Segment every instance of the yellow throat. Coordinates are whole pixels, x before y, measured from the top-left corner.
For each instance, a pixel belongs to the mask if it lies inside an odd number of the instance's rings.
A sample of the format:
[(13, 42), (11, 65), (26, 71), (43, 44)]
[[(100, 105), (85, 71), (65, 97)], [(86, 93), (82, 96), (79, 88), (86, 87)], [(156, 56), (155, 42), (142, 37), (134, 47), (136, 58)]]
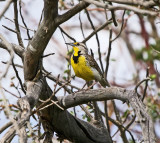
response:
[(79, 48), (75, 46), (73, 46), (74, 52), (74, 53), (71, 58), (71, 64), (72, 66), (76, 76), (81, 78), (87, 81), (94, 80), (94, 77), (93, 72), (90, 66), (87, 65), (89, 64), (87, 64), (85, 55), (84, 55), (79, 52)]

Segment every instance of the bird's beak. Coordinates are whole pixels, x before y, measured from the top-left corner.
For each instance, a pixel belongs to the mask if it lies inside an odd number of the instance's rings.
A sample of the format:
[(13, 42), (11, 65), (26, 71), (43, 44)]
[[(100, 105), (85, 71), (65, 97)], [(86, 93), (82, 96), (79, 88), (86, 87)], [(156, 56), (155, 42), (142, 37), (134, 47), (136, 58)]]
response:
[(74, 43), (64, 43), (71, 46), (75, 46)]

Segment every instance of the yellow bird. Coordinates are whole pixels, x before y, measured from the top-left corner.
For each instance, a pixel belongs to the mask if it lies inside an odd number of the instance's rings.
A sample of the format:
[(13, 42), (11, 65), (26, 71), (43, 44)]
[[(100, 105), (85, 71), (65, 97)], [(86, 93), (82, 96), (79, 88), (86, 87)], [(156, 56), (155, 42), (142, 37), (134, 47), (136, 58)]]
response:
[(87, 81), (95, 80), (99, 82), (104, 87), (108, 86), (109, 85), (107, 81), (105, 80), (101, 71), (97, 63), (93, 57), (94, 56), (92, 56), (88, 54), (88, 50), (84, 43), (77, 42), (73, 43), (65, 43), (72, 46), (74, 50), (74, 52), (71, 58), (71, 64), (75, 73), (76, 76), (81, 78)]

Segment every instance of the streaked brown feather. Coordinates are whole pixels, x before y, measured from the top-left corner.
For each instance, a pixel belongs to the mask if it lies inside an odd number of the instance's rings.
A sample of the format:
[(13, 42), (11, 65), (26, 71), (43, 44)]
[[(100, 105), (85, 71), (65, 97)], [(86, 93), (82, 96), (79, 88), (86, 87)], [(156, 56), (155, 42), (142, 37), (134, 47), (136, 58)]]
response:
[(90, 55), (86, 54), (88, 55), (85, 55), (86, 58), (89, 65), (97, 70), (101, 75), (102, 77), (103, 75), (100, 68), (99, 67), (97, 63), (94, 58)]

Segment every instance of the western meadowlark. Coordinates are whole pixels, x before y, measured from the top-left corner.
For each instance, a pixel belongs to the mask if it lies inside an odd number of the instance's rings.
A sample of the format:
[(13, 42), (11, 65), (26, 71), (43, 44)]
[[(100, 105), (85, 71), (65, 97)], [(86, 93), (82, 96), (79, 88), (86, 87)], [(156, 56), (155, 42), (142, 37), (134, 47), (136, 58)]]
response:
[(71, 58), (71, 64), (75, 73), (76, 76), (81, 78), (87, 81), (95, 80), (99, 82), (104, 87), (105, 87), (109, 84), (108, 83), (104, 78), (102, 73), (97, 63), (93, 57), (94, 56), (92, 56), (88, 54), (88, 50), (84, 43), (77, 42), (73, 43), (65, 43), (72, 46), (74, 50), (74, 52)]

